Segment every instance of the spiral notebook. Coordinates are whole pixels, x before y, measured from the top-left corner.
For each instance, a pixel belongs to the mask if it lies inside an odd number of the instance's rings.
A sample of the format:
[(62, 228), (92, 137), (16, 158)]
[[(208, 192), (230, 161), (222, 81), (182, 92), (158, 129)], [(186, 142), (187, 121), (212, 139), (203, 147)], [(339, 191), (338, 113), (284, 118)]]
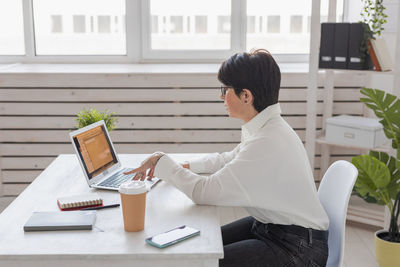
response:
[(103, 201), (99, 194), (95, 193), (88, 193), (90, 194), (75, 195), (71, 196), (61, 197), (57, 199), (57, 203), (60, 209), (64, 211), (69, 210), (78, 210), (84, 208), (94, 207), (103, 205)]

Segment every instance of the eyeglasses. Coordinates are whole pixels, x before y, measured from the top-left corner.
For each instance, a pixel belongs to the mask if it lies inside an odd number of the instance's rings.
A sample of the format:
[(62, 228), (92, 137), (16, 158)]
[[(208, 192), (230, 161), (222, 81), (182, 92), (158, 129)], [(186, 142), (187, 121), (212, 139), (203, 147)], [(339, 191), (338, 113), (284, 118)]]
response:
[(223, 96), (225, 96), (228, 89), (232, 87), (226, 86), (222, 86), (221, 84), (220, 88), (222, 97)]

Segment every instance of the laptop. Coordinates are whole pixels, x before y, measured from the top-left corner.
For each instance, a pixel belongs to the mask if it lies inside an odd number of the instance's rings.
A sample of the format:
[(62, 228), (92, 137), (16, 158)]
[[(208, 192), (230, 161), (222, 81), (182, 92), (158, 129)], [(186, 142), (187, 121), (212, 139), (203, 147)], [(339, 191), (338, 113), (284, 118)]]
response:
[[(70, 133), (70, 138), (83, 171), (89, 186), (95, 188), (111, 190), (118, 190), (120, 185), (124, 182), (130, 180), (134, 177), (135, 173), (124, 175), (123, 173), (131, 170), (134, 168), (126, 168), (122, 167), (121, 163), (116, 153), (105, 124), (103, 120), (77, 130)], [(151, 181), (145, 180), (148, 190), (150, 190), (154, 184), (158, 182), (160, 178), (153, 178)]]

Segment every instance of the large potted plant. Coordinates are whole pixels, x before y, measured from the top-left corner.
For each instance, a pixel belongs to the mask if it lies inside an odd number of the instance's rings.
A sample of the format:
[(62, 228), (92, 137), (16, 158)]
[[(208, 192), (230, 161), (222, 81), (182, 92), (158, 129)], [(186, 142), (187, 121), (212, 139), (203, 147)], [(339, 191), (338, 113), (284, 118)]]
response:
[(368, 155), (362, 155), (352, 158), (352, 163), (357, 167), (359, 174), (354, 189), (357, 194), (368, 202), (387, 206), (391, 216), (389, 230), (380, 230), (375, 233), (375, 247), (377, 260), (381, 267), (387, 267), (400, 266), (400, 236), (398, 224), (400, 209), (399, 200), (400, 202), (400, 100), (395, 96), (376, 89), (362, 88), (361, 93), (366, 96), (360, 99), (368, 107), (372, 109), (382, 125), (386, 137), (390, 139), (392, 147), (395, 150), (394, 155), (390, 155), (385, 152), (370, 151)]

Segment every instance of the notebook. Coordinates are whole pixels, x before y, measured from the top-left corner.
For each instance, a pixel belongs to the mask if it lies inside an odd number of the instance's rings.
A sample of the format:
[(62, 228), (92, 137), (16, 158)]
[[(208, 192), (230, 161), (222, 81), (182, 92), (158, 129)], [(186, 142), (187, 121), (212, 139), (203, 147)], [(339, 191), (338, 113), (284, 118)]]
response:
[[(70, 138), (81, 166), (86, 179), (90, 187), (113, 190), (118, 190), (120, 185), (124, 182), (130, 180), (134, 177), (135, 173), (128, 175), (124, 175), (124, 173), (133, 169), (131, 168), (124, 168), (121, 163), (117, 155), (112, 142), (110, 138), (104, 121), (103, 120), (77, 130), (70, 133)], [(153, 178), (152, 181), (145, 180), (148, 190), (160, 180), (157, 178)]]
[(67, 210), (73, 210), (92, 207), (98, 206), (102, 206), (103, 205), (103, 201), (99, 194), (95, 193), (87, 193), (89, 194), (75, 195), (71, 196), (61, 197), (57, 199), (57, 203), (60, 209), (64, 211)]
[(42, 231), (65, 230), (91, 230), (95, 221), (96, 217), (96, 211), (73, 211), (69, 212), (33, 212), (31, 216), (24, 226), (24, 232), (35, 231)]

